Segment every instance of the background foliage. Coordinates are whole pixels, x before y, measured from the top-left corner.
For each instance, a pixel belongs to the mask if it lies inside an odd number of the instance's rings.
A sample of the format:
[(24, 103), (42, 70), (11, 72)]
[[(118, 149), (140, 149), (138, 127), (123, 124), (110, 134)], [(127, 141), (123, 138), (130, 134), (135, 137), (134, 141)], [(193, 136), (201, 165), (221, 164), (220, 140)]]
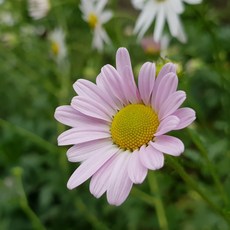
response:
[[(172, 38), (168, 51), (168, 58), (181, 66), (179, 88), (187, 92), (187, 105), (195, 109), (197, 113), (197, 120), (190, 128), (175, 133), (185, 142), (186, 150), (182, 156), (174, 161), (168, 157), (163, 169), (154, 173), (155, 183), (153, 183), (152, 175), (141, 185), (135, 186), (126, 202), (120, 207), (109, 206), (104, 196), (98, 200), (93, 197), (88, 190), (88, 182), (70, 192), (66, 187), (67, 179), (78, 165), (68, 162), (65, 153), (67, 148), (57, 147), (56, 138), (66, 128), (54, 120), (53, 116), (55, 108), (60, 105), (69, 103), (74, 93), (71, 85), (79, 78), (94, 80), (103, 65), (109, 63), (113, 65), (116, 49), (121, 46), (127, 47), (130, 52), (136, 75), (142, 63), (149, 61), (159, 62), (159, 53), (146, 54), (137, 41), (135, 36), (129, 33), (135, 22), (138, 12), (134, 11), (128, 1), (109, 1), (108, 7), (114, 10), (114, 18), (105, 26), (113, 42), (112, 46), (106, 46), (104, 52), (99, 53), (91, 48), (92, 35), (88, 26), (82, 19), (77, 0), (51, 0), (51, 10), (45, 18), (35, 21), (28, 15), (26, 0), (6, 0), (0, 7), (0, 173), (0, 229), (15, 230), (38, 229), (66, 230), (79, 229), (167, 229), (155, 207), (158, 200), (163, 203), (169, 229), (202, 230), (229, 230), (230, 208), (230, 176), (229, 172), (230, 158), (229, 142), (230, 138), (230, 73), (229, 69), (230, 47), (230, 2), (222, 0), (203, 1), (201, 5), (187, 5), (182, 18), (188, 38), (188, 44), (182, 44)], [(56, 27), (63, 27), (65, 32), (68, 56), (61, 65), (55, 61), (48, 38), (49, 33)], [(205, 200), (199, 193), (200, 189), (210, 201)], [(177, 163), (181, 165), (182, 171), (178, 170)], [(7, 22), (5, 15), (12, 20)]]

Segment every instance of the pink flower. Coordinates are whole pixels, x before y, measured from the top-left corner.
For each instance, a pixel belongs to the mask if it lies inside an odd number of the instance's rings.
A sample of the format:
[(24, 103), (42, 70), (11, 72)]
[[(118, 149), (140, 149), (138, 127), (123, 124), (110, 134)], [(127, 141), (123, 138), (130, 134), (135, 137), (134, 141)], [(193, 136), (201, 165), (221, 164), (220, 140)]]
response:
[(138, 79), (138, 86), (136, 85), (133, 74), (129, 54), (125, 48), (121, 48), (117, 51), (116, 58), (116, 69), (110, 65), (106, 65), (102, 67), (101, 72), (97, 77), (96, 84), (86, 80), (80, 79), (73, 86), (78, 95), (73, 98), (70, 106), (61, 106), (56, 109), (55, 114), (55, 118), (62, 123), (73, 128), (62, 133), (58, 138), (58, 145), (73, 145), (67, 152), (68, 160), (72, 162), (81, 162), (80, 166), (77, 168), (68, 181), (67, 188), (72, 189), (78, 186), (90, 178), (90, 191), (95, 197), (100, 198), (106, 191), (108, 203), (115, 205), (120, 205), (125, 201), (129, 194), (133, 184), (139, 184), (143, 182), (147, 174), (147, 170), (157, 170), (163, 167), (164, 163), (164, 154), (168, 154), (174, 156), (179, 156), (184, 150), (184, 146), (181, 140), (172, 136), (166, 135), (167, 132), (184, 128), (190, 124), (195, 120), (195, 112), (189, 108), (179, 108), (184, 101), (186, 96), (184, 91), (177, 91), (178, 79), (176, 72), (175, 65), (171, 63), (165, 64), (156, 78), (155, 71), (155, 63), (147, 62), (141, 67)]

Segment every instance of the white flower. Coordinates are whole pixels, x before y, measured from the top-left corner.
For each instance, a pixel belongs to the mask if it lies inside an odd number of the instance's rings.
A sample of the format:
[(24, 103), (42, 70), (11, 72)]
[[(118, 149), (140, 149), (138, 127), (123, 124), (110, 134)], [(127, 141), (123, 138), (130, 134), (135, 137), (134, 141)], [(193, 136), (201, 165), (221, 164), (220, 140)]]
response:
[(142, 38), (145, 33), (148, 29), (156, 17), (155, 28), (153, 37), (156, 42), (160, 41), (164, 27), (165, 21), (167, 21), (171, 35), (175, 37), (182, 42), (186, 42), (186, 36), (183, 29), (179, 16), (184, 10), (183, 1), (190, 4), (198, 4), (203, 0), (132, 0), (133, 6), (137, 9), (142, 10), (134, 28), (134, 33), (137, 33), (139, 38)]
[(108, 10), (104, 10), (105, 5), (107, 4), (107, 0), (82, 0), (81, 3), (80, 8), (83, 14), (83, 18), (89, 25), (92, 28), (94, 35), (92, 43), (93, 48), (95, 48), (100, 51), (104, 48), (103, 47), (104, 43), (110, 43), (110, 40), (107, 34), (102, 25), (110, 20), (112, 16), (112, 12)]
[(28, 7), (29, 15), (35, 20), (41, 19), (42, 18), (46, 16), (50, 8), (50, 5), (49, 0), (28, 0)]
[(65, 41), (65, 34), (63, 30), (64, 29), (58, 28), (57, 27), (54, 31), (53, 30), (49, 36), (49, 40), (51, 41), (51, 47), (53, 55), (55, 56), (58, 62), (65, 59), (67, 55), (67, 51)]

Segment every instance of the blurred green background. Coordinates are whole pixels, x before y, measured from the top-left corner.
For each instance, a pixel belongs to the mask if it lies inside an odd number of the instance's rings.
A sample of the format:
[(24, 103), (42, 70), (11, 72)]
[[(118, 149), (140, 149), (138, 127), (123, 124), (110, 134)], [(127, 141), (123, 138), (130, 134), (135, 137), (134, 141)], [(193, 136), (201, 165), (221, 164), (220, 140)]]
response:
[[(196, 110), (197, 120), (191, 127), (176, 133), (185, 143), (186, 149), (183, 155), (177, 159), (167, 158), (164, 168), (153, 173), (158, 182), (156, 187), (150, 187), (147, 180), (141, 185), (135, 185), (126, 202), (119, 207), (109, 206), (104, 195), (101, 199), (94, 198), (89, 191), (87, 182), (71, 192), (66, 187), (66, 182), (78, 164), (68, 162), (65, 153), (68, 147), (57, 147), (56, 137), (67, 128), (55, 121), (53, 116), (56, 107), (65, 104), (69, 104), (74, 93), (72, 85), (79, 77), (94, 81), (104, 63), (116, 64), (114, 59), (117, 48), (123, 46), (129, 49), (136, 76), (141, 65), (147, 61), (162, 62), (158, 53), (145, 53), (134, 35), (129, 32), (133, 27), (138, 14), (131, 6), (130, 1), (109, 1), (107, 8), (113, 10), (114, 16), (105, 26), (112, 41), (111, 46), (106, 46), (103, 52), (99, 53), (91, 48), (92, 34), (87, 24), (82, 19), (78, 0), (51, 0), (49, 13), (39, 21), (29, 17), (27, 0), (5, 0), (0, 2), (0, 169), (0, 230), (49, 229), (53, 230), (92, 229), (128, 229), (133, 230), (164, 229), (155, 207), (155, 199), (163, 202), (169, 230), (205, 230), (228, 230), (230, 218), (230, 151), (229, 147), (230, 131), (230, 1), (219, 0), (205, 1), (199, 5), (186, 5), (186, 9), (181, 17), (189, 40), (185, 45), (172, 38), (167, 53), (170, 60), (179, 64), (180, 68), (179, 76), (180, 80), (179, 88), (187, 92), (187, 100), (185, 104)], [(53, 51), (49, 37), (54, 28), (62, 28), (66, 36), (67, 56), (59, 62)], [(200, 190), (209, 198), (208, 202), (199, 194)], [(179, 162), (183, 170), (179, 171), (174, 167)], [(185, 178), (190, 177), (192, 182)]]

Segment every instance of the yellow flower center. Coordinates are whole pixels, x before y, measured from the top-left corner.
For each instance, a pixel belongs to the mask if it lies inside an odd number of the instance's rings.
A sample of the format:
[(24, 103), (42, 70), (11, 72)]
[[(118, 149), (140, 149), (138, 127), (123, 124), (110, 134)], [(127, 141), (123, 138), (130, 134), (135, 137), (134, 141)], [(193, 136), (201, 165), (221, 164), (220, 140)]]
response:
[(94, 29), (96, 26), (98, 22), (98, 18), (94, 13), (90, 13), (88, 19), (88, 23), (90, 27)]
[(51, 49), (54, 55), (57, 56), (59, 54), (60, 48), (58, 43), (56, 42), (52, 42), (51, 47)]
[(154, 110), (150, 107), (142, 104), (130, 104), (119, 111), (114, 117), (111, 127), (111, 132), (112, 138), (115, 144), (117, 144), (120, 148), (124, 149), (128, 149), (132, 151), (139, 148), (143, 145), (147, 145), (149, 141), (153, 139), (155, 133), (159, 125), (158, 117)]

